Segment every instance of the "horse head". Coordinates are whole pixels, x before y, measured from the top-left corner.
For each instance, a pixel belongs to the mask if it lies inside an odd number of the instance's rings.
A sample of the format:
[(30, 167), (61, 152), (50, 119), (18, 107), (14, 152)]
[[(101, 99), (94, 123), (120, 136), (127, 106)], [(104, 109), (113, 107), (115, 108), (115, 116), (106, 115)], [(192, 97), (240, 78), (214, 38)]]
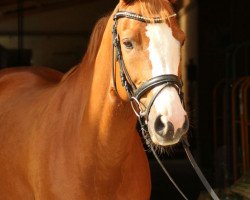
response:
[(188, 130), (189, 124), (187, 114), (183, 106), (182, 99), (180, 73), (181, 47), (184, 42), (185, 36), (179, 27), (176, 20), (176, 15), (172, 10), (170, 2), (165, 0), (121, 0), (116, 11), (113, 14), (114, 23), (113, 28), (113, 52), (114, 56), (113, 73), (114, 87), (120, 97), (124, 100), (130, 100), (133, 108), (140, 121), (144, 121), (140, 124), (146, 126), (152, 142), (156, 145), (165, 146), (171, 145), (177, 143)]

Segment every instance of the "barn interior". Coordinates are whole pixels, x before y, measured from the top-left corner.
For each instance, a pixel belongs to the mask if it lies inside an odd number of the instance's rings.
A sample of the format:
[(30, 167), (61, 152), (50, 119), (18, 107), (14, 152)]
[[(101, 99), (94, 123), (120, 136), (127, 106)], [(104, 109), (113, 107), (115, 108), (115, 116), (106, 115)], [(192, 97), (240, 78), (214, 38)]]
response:
[[(190, 120), (189, 138), (193, 155), (210, 183), (217, 191), (221, 199), (250, 199), (250, 156), (249, 152), (250, 132), (250, 25), (250, 1), (224, 0), (217, 1), (203, 0), (177, 0), (173, 6), (177, 13), (179, 23), (186, 36), (186, 41), (182, 49), (182, 78), (184, 83), (185, 101)], [(19, 66), (47, 66), (63, 72), (67, 71), (80, 62), (86, 50), (92, 29), (98, 19), (113, 10), (118, 1), (102, 0), (0, 0), (0, 69)], [(202, 200), (209, 199), (203, 187), (189, 162), (181, 145), (177, 145), (167, 154), (161, 155), (164, 164), (179, 186), (189, 198)], [(178, 200), (182, 198), (164, 174), (152, 155), (148, 153), (150, 163), (152, 180), (152, 191), (151, 200), (168, 199)]]

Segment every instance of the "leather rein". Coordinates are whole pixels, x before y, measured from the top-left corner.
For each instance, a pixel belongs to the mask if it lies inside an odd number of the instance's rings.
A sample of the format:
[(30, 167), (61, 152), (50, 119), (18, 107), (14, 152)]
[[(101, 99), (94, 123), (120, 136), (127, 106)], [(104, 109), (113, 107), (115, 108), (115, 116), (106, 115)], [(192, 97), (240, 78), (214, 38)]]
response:
[[(157, 76), (153, 78), (148, 80), (142, 84), (137, 88), (133, 82), (128, 72), (123, 59), (120, 40), (117, 30), (118, 20), (121, 18), (127, 18), (139, 21), (143, 23), (164, 23), (165, 20), (157, 17), (152, 19), (131, 12), (125, 11), (118, 11), (113, 18), (114, 22), (112, 32), (113, 37), (112, 54), (112, 71), (113, 85), (118, 95), (115, 74), (116, 68), (115, 63), (119, 61), (120, 71), (120, 76), (122, 85), (125, 89), (127, 93), (131, 103), (132, 108), (136, 115), (140, 124), (143, 138), (146, 140), (148, 132), (147, 122), (149, 113), (152, 106), (155, 100), (164, 88), (169, 87), (174, 87), (177, 91), (179, 95), (181, 101), (184, 107), (184, 101), (182, 89), (182, 83), (181, 79), (177, 76), (173, 74), (168, 74)], [(201, 171), (193, 157), (189, 148), (189, 145), (186, 134), (182, 139), (183, 147), (191, 164), (199, 177), (201, 181), (211, 196), (215, 200), (219, 200), (218, 196), (217, 196), (204, 176)], [(180, 193), (184, 199), (188, 200), (184, 193), (182, 192), (166, 169), (163, 165), (161, 161), (156, 153), (151, 143), (147, 143), (156, 159), (159, 164), (172, 183)], [(144, 109), (141, 105), (140, 100), (144, 95), (158, 86), (161, 86), (151, 99), (148, 106)], [(174, 17), (176, 14), (169, 16), (169, 18)]]

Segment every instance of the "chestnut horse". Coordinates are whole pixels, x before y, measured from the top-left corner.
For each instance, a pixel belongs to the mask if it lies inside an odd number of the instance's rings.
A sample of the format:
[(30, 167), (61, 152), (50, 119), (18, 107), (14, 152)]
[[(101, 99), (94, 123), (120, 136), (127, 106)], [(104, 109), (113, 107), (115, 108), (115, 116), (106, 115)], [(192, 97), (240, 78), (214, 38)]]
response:
[[(135, 128), (137, 118), (130, 105), (130, 98), (128, 94), (128, 87), (124, 90), (124, 76), (118, 76), (121, 72), (119, 59), (112, 60), (112, 55), (120, 52), (112, 52), (112, 28), (114, 23), (113, 18), (118, 11), (124, 11), (137, 14), (134, 20), (132, 14), (119, 19), (116, 30), (119, 37), (122, 56), (127, 71), (134, 85), (138, 87), (146, 81), (167, 75), (179, 77), (180, 49), (185, 36), (178, 26), (169, 1), (165, 0), (121, 0), (110, 17), (103, 17), (97, 24), (92, 34), (88, 49), (81, 63), (64, 75), (59, 72), (46, 68), (38, 67), (4, 69), (0, 73), (0, 199), (7, 200), (69, 200), (98, 199), (103, 200), (120, 199), (143, 200), (150, 199), (151, 187), (149, 165), (140, 137)], [(157, 86), (148, 91), (136, 102), (141, 107), (147, 107), (151, 103), (147, 122), (149, 135), (154, 145), (164, 147), (177, 143), (187, 131), (188, 121), (177, 90), (174, 85), (163, 86)], [(149, 19), (162, 19), (159, 24), (148, 21), (142, 22), (138, 16), (145, 16)], [(113, 61), (116, 66), (112, 77), (111, 68)]]

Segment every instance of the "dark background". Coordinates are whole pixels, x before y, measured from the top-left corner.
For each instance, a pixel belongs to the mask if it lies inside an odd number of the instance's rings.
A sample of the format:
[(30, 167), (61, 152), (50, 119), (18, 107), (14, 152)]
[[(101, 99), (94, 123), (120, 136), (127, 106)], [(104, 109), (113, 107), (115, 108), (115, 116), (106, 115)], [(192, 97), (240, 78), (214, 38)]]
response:
[[(232, 113), (230, 96), (233, 82), (241, 77), (249, 75), (250, 67), (249, 59), (250, 55), (250, 0), (222, 0), (218, 1), (204, 0), (177, 0), (175, 7), (179, 15), (180, 22), (187, 34), (187, 41), (184, 50), (185, 57), (183, 63), (186, 98), (187, 106), (191, 120), (190, 139), (194, 155), (206, 176), (214, 187), (223, 189), (228, 188), (235, 182), (232, 171), (232, 123), (231, 119)], [(99, 0), (86, 1), (72, 0), (45, 0), (33, 1), (0, 0), (0, 68), (24, 65), (48, 66), (65, 72), (80, 61), (86, 49), (91, 31), (97, 19), (115, 7), (117, 1)], [(178, 184), (191, 199), (197, 199), (203, 188), (187, 160), (181, 147), (177, 145), (174, 152), (161, 157)], [(150, 154), (149, 156), (152, 172), (152, 199), (182, 199), (164, 175)], [(243, 175), (242, 168), (242, 159), (239, 155), (237, 173), (237, 179)], [(237, 156), (242, 151), (240, 141), (237, 150)], [(240, 128), (237, 128), (237, 138), (239, 141)], [(218, 85), (218, 90), (214, 89)], [(218, 84), (222, 80), (222, 84)]]

